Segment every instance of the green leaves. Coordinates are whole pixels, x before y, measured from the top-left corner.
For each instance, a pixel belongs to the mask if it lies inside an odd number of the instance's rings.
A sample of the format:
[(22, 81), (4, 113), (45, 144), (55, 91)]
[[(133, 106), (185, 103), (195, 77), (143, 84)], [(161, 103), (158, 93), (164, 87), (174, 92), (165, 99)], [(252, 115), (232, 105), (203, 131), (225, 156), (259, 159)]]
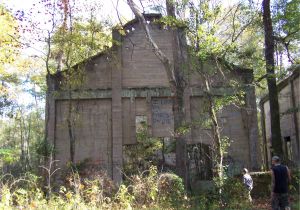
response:
[(15, 162), (19, 159), (17, 155), (16, 154), (16, 150), (12, 149), (8, 149), (2, 148), (0, 150), (0, 155), (1, 163), (0, 161), (1, 166), (3, 164), (11, 164)]
[(294, 39), (299, 39), (300, 37), (300, 0), (288, 0), (290, 1), (282, 0), (277, 0), (273, 8), (273, 18), (274, 32), (281, 36), (289, 37), (288, 38), (289, 40)]
[(167, 16), (160, 18), (161, 19), (154, 21), (157, 23), (162, 24), (166, 26), (168, 26), (174, 29), (175, 28), (186, 28), (188, 24), (186, 21), (172, 17), (173, 16)]
[(111, 45), (111, 38), (109, 34), (105, 32), (105, 28), (102, 24), (97, 22), (97, 20), (93, 18), (87, 22), (83, 21), (76, 21), (73, 23), (72, 30), (64, 30), (59, 27), (52, 37), (52, 41), (53, 45), (51, 54), (54, 60), (62, 50), (65, 58), (64, 61), (67, 66), (72, 66), (100, 52)]
[(212, 30), (207, 31), (204, 26), (199, 26), (197, 32), (198, 37), (201, 41), (198, 43), (199, 49), (197, 53), (197, 57), (198, 56), (200, 60), (204, 61), (208, 59), (212, 54), (217, 55), (221, 54), (224, 50), (224, 46), (222, 45), (221, 40), (212, 32), (214, 32), (214, 28), (210, 29)]

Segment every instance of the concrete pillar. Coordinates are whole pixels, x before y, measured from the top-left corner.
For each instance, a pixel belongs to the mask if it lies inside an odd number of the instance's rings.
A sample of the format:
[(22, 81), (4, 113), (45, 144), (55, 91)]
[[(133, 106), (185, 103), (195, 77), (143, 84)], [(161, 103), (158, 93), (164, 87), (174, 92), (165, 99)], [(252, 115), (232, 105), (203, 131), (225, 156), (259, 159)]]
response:
[[(121, 57), (122, 51), (122, 47), (117, 45), (113, 46), (113, 53), (111, 74), (112, 82), (112, 177), (114, 181), (118, 184), (120, 184), (122, 180), (122, 176), (121, 172), (123, 165), (123, 152), (122, 129), (122, 55)], [(113, 40), (121, 43), (122, 36), (115, 30), (113, 32)]]
[[(191, 104), (190, 100), (191, 94), (191, 90), (188, 86), (186, 89), (185, 87), (184, 94), (184, 106), (185, 110), (184, 111), (185, 115), (185, 119), (186, 123), (190, 124), (190, 126), (192, 122), (191, 117)], [(190, 129), (190, 133), (189, 131), (185, 136), (186, 140), (187, 145), (188, 144), (192, 143), (192, 132)]]
[(257, 118), (257, 107), (255, 97), (255, 90), (254, 86), (250, 86), (247, 91), (246, 102), (248, 119), (249, 139), (249, 143), (250, 149), (249, 147), (250, 156), (250, 160), (251, 168), (254, 169), (260, 169), (260, 165), (261, 159), (259, 148), (259, 142)]
[[(54, 77), (51, 75), (47, 75), (47, 79), (46, 77), (47, 82), (47, 86), (48, 88), (46, 96), (46, 108), (45, 112), (46, 126), (46, 139), (49, 144), (54, 146), (55, 148), (55, 130), (56, 126), (55, 117), (56, 115), (55, 99), (53, 95), (55, 90), (55, 83), (56, 78), (52, 78)], [(55, 154), (52, 155), (54, 155), (53, 158), (55, 161)]]
[(295, 142), (293, 142), (293, 144), (294, 148), (295, 148), (293, 152), (295, 153), (294, 157), (293, 158), (295, 163), (299, 165), (300, 165), (299, 161), (300, 159), (300, 155), (299, 138), (299, 129), (298, 131), (299, 125), (299, 120), (297, 116), (297, 106), (296, 101), (295, 88), (294, 81), (295, 77), (292, 76), (290, 80), (291, 95), (291, 99), (293, 114), (293, 125), (295, 136)]

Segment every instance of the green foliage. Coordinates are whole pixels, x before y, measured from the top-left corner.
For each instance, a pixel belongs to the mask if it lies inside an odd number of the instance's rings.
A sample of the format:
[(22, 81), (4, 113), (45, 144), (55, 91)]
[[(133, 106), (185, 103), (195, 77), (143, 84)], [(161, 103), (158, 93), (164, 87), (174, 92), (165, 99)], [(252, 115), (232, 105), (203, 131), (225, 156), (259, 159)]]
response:
[(230, 145), (231, 141), (229, 137), (225, 136), (223, 136), (221, 140), (221, 150), (223, 155), (226, 155), (228, 153), (228, 149)]
[(222, 194), (219, 193), (219, 188), (217, 187), (207, 192), (196, 196), (191, 199), (194, 208), (190, 209), (204, 210), (208, 209), (212, 210), (223, 209), (252, 209), (252, 204), (249, 202), (247, 189), (245, 188), (240, 180), (236, 178), (228, 178), (224, 180), (222, 188)]
[(293, 170), (291, 173), (292, 178), (292, 182), (289, 187), (290, 193), (294, 194), (298, 194), (299, 196), (300, 192), (300, 188), (299, 190), (300, 182), (300, 171), (299, 169), (297, 170)]
[(223, 206), (228, 209), (251, 209), (251, 205), (248, 198), (248, 191), (239, 179), (233, 178), (227, 178), (224, 183), (222, 193), (221, 195), (222, 205)]
[(186, 123), (181, 126), (176, 130), (176, 134), (182, 136), (188, 133), (188, 131), (189, 133), (191, 129), (190, 124)]
[[(202, 25), (198, 27), (197, 32), (197, 36), (199, 40), (199, 43), (197, 43), (198, 45), (200, 50), (197, 51), (197, 57), (202, 61), (204, 61), (208, 60), (211, 56), (212, 55), (220, 55), (225, 50), (223, 45), (220, 39), (213, 33), (211, 32), (215, 29), (212, 29), (207, 31), (204, 26), (202, 26)], [(201, 43), (200, 41), (201, 39)]]
[[(8, 118), (2, 121), (2, 124), (0, 128), (0, 145), (2, 149), (2, 154), (3, 160), (2, 158), (0, 167), (4, 168), (5, 164), (10, 165), (23, 170), (28, 169), (32, 166), (36, 169), (39, 164), (41, 163), (42, 159), (39, 152), (35, 153), (37, 148), (40, 152), (39, 143), (44, 140), (44, 123), (43, 114), (40, 110), (34, 111), (26, 112), (24, 107), (20, 107), (16, 111), (12, 112), (12, 118)], [(8, 167), (12, 170), (14, 168)]]
[(130, 194), (128, 188), (124, 185), (120, 185), (119, 191), (118, 192), (116, 196), (117, 201), (121, 208), (126, 209), (131, 209), (131, 204), (134, 199), (134, 196)]
[(74, 173), (69, 180), (69, 185), (60, 187), (59, 191), (46, 198), (40, 187), (41, 179), (31, 174), (25, 176), (18, 179), (8, 179), (4, 182), (0, 178), (0, 193), (1, 197), (0, 202), (0, 209), (60, 209), (64, 210), (73, 209), (180, 209), (184, 208), (182, 200), (185, 196), (182, 180), (178, 176), (171, 174), (163, 175), (159, 176), (156, 167), (151, 166), (149, 170), (143, 172), (137, 175), (131, 176), (127, 184), (124, 183), (119, 186), (118, 190), (112, 193), (106, 194), (107, 188), (113, 182), (107, 182), (107, 177), (103, 174), (92, 179), (86, 179)]
[(7, 164), (12, 164), (16, 162), (20, 158), (16, 155), (16, 151), (12, 149), (7, 149), (1, 148), (0, 151), (0, 167), (2, 167)]
[(147, 127), (148, 127), (146, 123), (142, 123), (141, 128), (137, 131), (136, 136), (137, 140), (137, 144), (133, 145), (125, 146), (125, 151), (124, 149), (125, 156), (125, 160), (123, 169), (126, 175), (127, 174), (136, 174), (139, 172), (149, 169), (149, 168), (152, 164), (157, 166), (157, 162), (156, 153), (162, 149), (162, 143), (160, 138), (156, 138), (149, 136)]
[(273, 16), (272, 21), (273, 19), (274, 30), (278, 35), (282, 36), (282, 33), (284, 33), (284, 36), (288, 36), (289, 40), (295, 39), (299, 39), (300, 37), (300, 24), (299, 26), (300, 19), (300, 15), (299, 17), (300, 11), (300, 1), (298, 0), (287, 0), (289, 1), (281, 0), (276, 0), (273, 9)]
[(160, 206), (164, 208), (169, 208), (180, 209), (184, 207), (185, 201), (187, 197), (185, 193), (184, 187), (182, 179), (178, 176), (174, 174), (170, 173), (165, 173), (160, 175), (158, 182), (158, 201)]
[(155, 23), (161, 24), (165, 26), (167, 26), (174, 29), (175, 28), (186, 28), (187, 26), (187, 22), (183, 20), (178, 19), (170, 16), (166, 16), (161, 18), (160, 19), (155, 21)]
[[(240, 178), (227, 178), (224, 182), (221, 196), (217, 188), (213, 188), (209, 191), (189, 197), (184, 190), (182, 179), (176, 175), (168, 173), (162, 174), (158, 174), (156, 167), (151, 166), (150, 169), (139, 174), (128, 177), (126, 182), (122, 183), (117, 190), (112, 193), (106, 194), (105, 192), (111, 183), (106, 181), (107, 178), (105, 174), (99, 174), (92, 179), (86, 179), (74, 173), (70, 178), (69, 185), (61, 186), (59, 191), (47, 198), (41, 189), (41, 178), (31, 174), (26, 174), (25, 176), (15, 179), (9, 176), (0, 178), (0, 209), (60, 209), (64, 210), (75, 209), (193, 209), (197, 210), (238, 209), (252, 209), (254, 205), (249, 203), (248, 198), (248, 191), (243, 185)], [(291, 206), (295, 207), (300, 204), (296, 197)], [(260, 180), (260, 176), (255, 183)], [(262, 187), (266, 187), (265, 183)]]
[(52, 155), (54, 151), (54, 146), (51, 144), (46, 140), (39, 140), (41, 141), (37, 141), (35, 145), (34, 144), (36, 154), (41, 157), (50, 157), (51, 153)]
[[(59, 54), (63, 52), (65, 57), (64, 62), (65, 67), (69, 70), (74, 65), (87, 59), (108, 48), (111, 44), (111, 39), (110, 35), (106, 32), (105, 25), (101, 22), (97, 21), (96, 17), (91, 13), (91, 18), (87, 20), (81, 19), (83, 18), (78, 18), (73, 22), (72, 29), (68, 29), (60, 27), (56, 31), (52, 37), (51, 43), (53, 44), (51, 51), (52, 59), (56, 59)], [(54, 65), (51, 67), (54, 68), (53, 71), (56, 71), (56, 66)]]
[[(300, 62), (299, 57), (299, 52), (300, 30), (300, 0), (290, 0), (286, 1), (282, 0), (276, 0), (272, 8), (272, 12), (273, 30), (276, 38), (275, 41), (276, 45), (277, 57), (281, 56), (281, 58), (277, 59), (279, 64), (279, 70), (283, 71), (282, 70), (283, 61), (282, 61), (282, 55), (288, 54), (288, 60), (291, 64)], [(286, 69), (284, 69), (284, 75), (286, 75)]]

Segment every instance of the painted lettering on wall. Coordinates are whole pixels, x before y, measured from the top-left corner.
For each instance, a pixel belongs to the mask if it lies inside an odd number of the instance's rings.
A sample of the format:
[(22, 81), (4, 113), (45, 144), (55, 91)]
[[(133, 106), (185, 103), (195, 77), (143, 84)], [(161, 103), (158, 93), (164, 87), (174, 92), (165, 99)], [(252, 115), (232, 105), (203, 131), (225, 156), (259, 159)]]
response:
[(153, 126), (166, 125), (172, 125), (173, 123), (172, 104), (172, 100), (170, 99), (152, 99), (152, 122)]

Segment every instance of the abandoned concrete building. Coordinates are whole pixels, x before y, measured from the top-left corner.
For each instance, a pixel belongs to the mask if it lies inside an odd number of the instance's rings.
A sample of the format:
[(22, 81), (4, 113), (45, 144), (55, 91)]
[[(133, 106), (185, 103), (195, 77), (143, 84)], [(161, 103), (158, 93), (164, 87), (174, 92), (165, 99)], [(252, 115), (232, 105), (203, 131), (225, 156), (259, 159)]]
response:
[[(292, 73), (289, 77), (278, 83), (278, 93), (280, 112), (280, 122), (282, 139), (283, 149), (288, 161), (288, 164), (292, 166), (300, 166), (300, 155), (299, 138), (300, 126), (299, 124), (300, 114), (299, 110), (300, 106), (300, 79), (299, 75), (300, 71), (300, 67), (298, 64)], [(267, 166), (270, 164), (272, 155), (272, 148), (270, 122), (270, 112), (269, 99), (267, 94), (266, 96), (262, 98), (260, 102), (262, 131), (264, 146), (264, 153), (263, 158), (264, 162)]]
[[(81, 84), (68, 90), (65, 86), (67, 77), (62, 71), (48, 78), (47, 140), (55, 147), (54, 159), (60, 160), (59, 164), (63, 165), (70, 161), (72, 155), (75, 162), (87, 160), (99, 165), (116, 181), (120, 181), (122, 177), (120, 170), (123, 164), (123, 145), (136, 144), (136, 125), (141, 120), (146, 121), (150, 135), (163, 138), (172, 137), (174, 132), (174, 121), (172, 109), (172, 95), (163, 65), (155, 55), (146, 39), (145, 34), (136, 18), (125, 25), (126, 35), (121, 35), (117, 30), (113, 30), (113, 39), (119, 41), (112, 48), (98, 54), (73, 68), (81, 72), (76, 76), (82, 78)], [(252, 71), (235, 70), (230, 73), (231, 77), (245, 86), (245, 94), (246, 104), (242, 108), (231, 105), (227, 106), (218, 114), (222, 127), (222, 135), (228, 136), (232, 141), (228, 152), (227, 159), (233, 170), (239, 171), (243, 166), (251, 169), (259, 168), (260, 158), (259, 159), (257, 113), (254, 87), (250, 85), (253, 78)], [(184, 93), (185, 115), (186, 122), (193, 122), (199, 120), (201, 116), (201, 111), (205, 105), (203, 85), (198, 74), (192, 71), (186, 73), (188, 85)], [(145, 16), (149, 25), (152, 36), (162, 51), (172, 60), (173, 56), (170, 30), (154, 22), (161, 15), (151, 14)], [(191, 125), (190, 135), (186, 136), (186, 141), (189, 145), (200, 144), (211, 145), (212, 141), (208, 130), (202, 128), (195, 123)], [(76, 113), (77, 122), (73, 124), (74, 148), (70, 148), (70, 140), (68, 126), (68, 117), (71, 111)], [(216, 97), (226, 91), (226, 87), (216, 83), (214, 89)], [(206, 63), (202, 68), (217, 68)], [(191, 163), (191, 170), (196, 165)]]

